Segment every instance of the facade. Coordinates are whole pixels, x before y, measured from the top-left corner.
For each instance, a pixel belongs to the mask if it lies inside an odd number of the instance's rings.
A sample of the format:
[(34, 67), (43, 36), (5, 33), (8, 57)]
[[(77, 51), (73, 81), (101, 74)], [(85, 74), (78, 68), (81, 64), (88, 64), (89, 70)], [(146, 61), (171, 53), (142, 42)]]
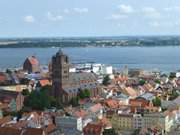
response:
[(32, 57), (28, 57), (25, 61), (23, 65), (23, 70), (28, 72), (29, 73), (35, 73), (40, 72), (40, 66), (39, 62), (35, 56), (30, 56)]
[(10, 91), (0, 90), (0, 101), (2, 105), (4, 105), (3, 109), (1, 110), (12, 111), (17, 111), (21, 110), (24, 104), (23, 105), (24, 101), (24, 96), (19, 92)]
[(83, 131), (84, 135), (102, 135), (103, 131), (103, 126), (99, 123), (89, 123), (84, 127)]
[(86, 89), (90, 90), (91, 97), (93, 97), (99, 94), (100, 92), (100, 90), (98, 88), (97, 78), (95, 74), (91, 73), (75, 73), (69, 72), (69, 66), (70, 68), (69, 59), (67, 55), (65, 55), (61, 50), (57, 52), (55, 56), (52, 57), (52, 84), (53, 88), (52, 95), (57, 99), (59, 103), (63, 103), (68, 104), (71, 100), (72, 98), (76, 98), (79, 92)]
[(129, 130), (142, 129), (155, 128), (160, 129), (164, 132), (170, 132), (171, 129), (174, 124), (175, 118), (176, 120), (176, 115), (168, 111), (168, 113), (164, 112), (165, 113), (153, 113), (135, 114), (116, 114), (112, 115), (111, 119), (112, 127), (119, 131), (122, 130)]
[(62, 101), (64, 93), (63, 88), (63, 87), (67, 85), (67, 83), (69, 80), (69, 60), (67, 56), (63, 54), (63, 53), (60, 49), (60, 51), (56, 53), (56, 55), (52, 57), (52, 76), (53, 94), (56, 99), (58, 99), (59, 102), (64, 102)]
[(133, 114), (116, 114), (118, 115), (113, 115), (110, 121), (111, 121), (112, 125), (112, 127), (119, 131), (122, 130), (133, 130)]
[(55, 119), (55, 121), (57, 128), (61, 131), (66, 135), (72, 135), (70, 134), (76, 135), (80, 135), (82, 134), (82, 130), (83, 126), (82, 118), (71, 117), (61, 116), (57, 116)]

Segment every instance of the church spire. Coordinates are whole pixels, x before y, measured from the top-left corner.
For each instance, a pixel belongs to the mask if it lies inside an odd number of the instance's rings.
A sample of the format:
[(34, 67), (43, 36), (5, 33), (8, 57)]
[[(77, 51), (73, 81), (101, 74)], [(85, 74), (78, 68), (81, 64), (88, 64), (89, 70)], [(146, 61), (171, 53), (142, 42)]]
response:
[(60, 47), (57, 53), (57, 55), (61, 56), (59, 55), (64, 55), (64, 54), (61, 48)]

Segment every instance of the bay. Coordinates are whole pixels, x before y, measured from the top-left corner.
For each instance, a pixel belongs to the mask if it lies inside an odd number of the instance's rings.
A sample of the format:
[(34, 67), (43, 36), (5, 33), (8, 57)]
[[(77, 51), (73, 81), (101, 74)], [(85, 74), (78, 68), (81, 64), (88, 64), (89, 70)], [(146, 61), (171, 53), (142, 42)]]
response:
[[(179, 70), (180, 68), (180, 46), (170, 46), (164, 47), (160, 46), (162, 47), (87, 47), (65, 48), (61, 49), (63, 50), (65, 54), (69, 55), (70, 59), (72, 63), (76, 63), (91, 62), (107, 64), (112, 65), (117, 68), (122, 68), (126, 65), (130, 68), (135, 68), (154, 69), (158, 69), (162, 71), (172, 71)], [(51, 57), (60, 49), (58, 48), (1, 48), (0, 51), (0, 69), (19, 67), (21, 67), (25, 59), (29, 56), (35, 55), (39, 60), (42, 65), (46, 65), (51, 61)]]

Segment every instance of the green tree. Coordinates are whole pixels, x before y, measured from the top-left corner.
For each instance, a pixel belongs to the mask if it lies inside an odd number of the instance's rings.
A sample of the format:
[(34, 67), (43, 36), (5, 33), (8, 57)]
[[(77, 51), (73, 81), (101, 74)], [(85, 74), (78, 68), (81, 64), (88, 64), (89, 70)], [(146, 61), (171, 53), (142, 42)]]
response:
[(53, 105), (55, 105), (56, 101), (51, 95), (50, 97), (49, 91), (51, 90), (51, 86), (46, 86), (42, 87), (39, 91), (32, 91), (27, 97), (25, 101), (25, 106), (29, 107), (33, 109), (40, 110), (45, 110), (43, 109), (48, 108), (52, 106)]
[(172, 100), (176, 99), (179, 95), (176, 90), (172, 90), (172, 93), (170, 95), (170, 100)]
[(20, 80), (20, 84), (28, 85), (27, 84), (29, 83), (29, 79), (25, 78), (24, 78)]
[(12, 71), (10, 69), (6, 69), (6, 73), (8, 74), (12, 74)]
[(156, 97), (156, 98), (152, 100), (153, 104), (153, 105), (158, 107), (161, 106), (161, 99), (158, 97)]
[(155, 83), (160, 84), (162, 82), (159, 80), (155, 80)]
[(30, 95), (30, 93), (28, 89), (23, 89), (22, 93), (21, 91), (22, 95), (26, 96)]
[(80, 99), (84, 99), (85, 97), (84, 91), (82, 90), (81, 89), (78, 95)]
[(70, 104), (74, 107), (79, 106), (79, 98), (78, 97), (74, 97), (70, 100)]
[(89, 89), (85, 89), (84, 92), (85, 98), (89, 98), (90, 96), (90, 90)]
[(103, 85), (106, 85), (106, 87), (109, 83), (110, 85), (110, 79), (109, 75), (106, 75), (103, 79), (103, 83), (102, 81)]
[(88, 89), (83, 89), (85, 90), (80, 90), (79, 94), (78, 95), (79, 98), (82, 99), (89, 98), (91, 94), (90, 95), (90, 90)]
[(147, 82), (143, 79), (140, 79), (139, 81), (139, 85), (141, 85), (141, 86), (145, 84)]
[(138, 129), (134, 130), (135, 131), (131, 134), (134, 135), (139, 135), (140, 131), (140, 129)]
[(171, 72), (169, 76), (170, 79), (172, 79), (176, 77), (176, 73), (175, 72)]
[(111, 129), (104, 129), (103, 134), (104, 135), (118, 135), (113, 128)]

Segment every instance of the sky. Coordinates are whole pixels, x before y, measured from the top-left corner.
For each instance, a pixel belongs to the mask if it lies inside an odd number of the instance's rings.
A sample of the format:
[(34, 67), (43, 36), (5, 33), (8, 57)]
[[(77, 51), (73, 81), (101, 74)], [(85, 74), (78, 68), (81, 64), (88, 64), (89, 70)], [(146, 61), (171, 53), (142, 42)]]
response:
[(180, 0), (0, 0), (0, 37), (85, 37), (94, 36), (118, 36), (157, 35), (180, 35)]

